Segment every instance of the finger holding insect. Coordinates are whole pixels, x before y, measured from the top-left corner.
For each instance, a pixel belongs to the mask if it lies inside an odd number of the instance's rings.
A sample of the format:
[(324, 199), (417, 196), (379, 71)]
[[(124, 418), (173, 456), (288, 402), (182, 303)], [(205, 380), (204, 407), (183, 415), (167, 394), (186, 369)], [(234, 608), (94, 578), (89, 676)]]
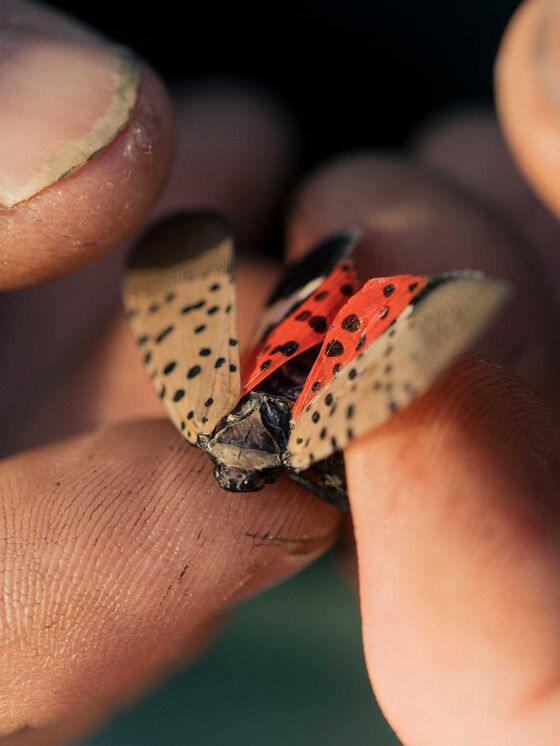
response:
[[(0, 655), (0, 734), (24, 727), (41, 728), (54, 721), (92, 713), (97, 718), (153, 682), (200, 644), (200, 628), (211, 629), (215, 619), (238, 600), (295, 572), (324, 551), (333, 541), (338, 521), (338, 512), (292, 484), (280, 483), (269, 488), (267, 494), (231, 495), (221, 490), (212, 479), (212, 467), (205, 455), (188, 445), (168, 422), (142, 422), (106, 427), (70, 440), (8, 459), (0, 464), (1, 536), (8, 536), (2, 555), (2, 573), (5, 580), (5, 602), (2, 606), (3, 645)], [(21, 681), (30, 682), (22, 697)]]
[(558, 532), (558, 450), (559, 424), (555, 415), (522, 383), (491, 364), (472, 358), (460, 361), (431, 390), (384, 425), (347, 448), (345, 456), (357, 548), (364, 643), (370, 677), (385, 714), (404, 743), (472, 744), (483, 728), (491, 743), (553, 743), (559, 722), (554, 651), (560, 622), (554, 577), (560, 551)]
[[(413, 404), (344, 449), (349, 495), (356, 538), (364, 641), (369, 674), (386, 715), (404, 743), (471, 743), (483, 727), (493, 743), (549, 742), (555, 730), (556, 690), (550, 664), (558, 620), (551, 592), (558, 549), (556, 502), (549, 497), (557, 491), (557, 420), (528, 388), (502, 371), (475, 358), (463, 358)], [(386, 163), (353, 161), (336, 164), (309, 182), (297, 201), (292, 233), (296, 253), (309, 239), (361, 217), (369, 228), (370, 250), (363, 262), (390, 270), (405, 258), (431, 266), (495, 266), (494, 273), (518, 280), (523, 265), (514, 246), (492, 222), (454, 191), (409, 167), (392, 168)], [(522, 294), (536, 293), (536, 284), (521, 277)], [(517, 330), (510, 326), (501, 332), (514, 340)], [(540, 344), (549, 348), (549, 336), (540, 335)], [(507, 349), (493, 341), (498, 355)], [(367, 409), (368, 399), (364, 395), (359, 404)]]

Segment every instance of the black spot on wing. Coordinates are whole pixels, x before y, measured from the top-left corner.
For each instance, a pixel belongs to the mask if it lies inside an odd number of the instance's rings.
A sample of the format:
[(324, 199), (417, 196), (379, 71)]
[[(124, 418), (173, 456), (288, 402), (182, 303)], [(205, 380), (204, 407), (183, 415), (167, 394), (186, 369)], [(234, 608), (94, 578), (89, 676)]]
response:
[(360, 327), (360, 319), (354, 314), (350, 314), (344, 318), (341, 324), (342, 328), (345, 330), (353, 333), (358, 331)]
[(281, 351), (284, 356), (288, 357), (293, 355), (299, 350), (299, 345), (296, 341), (292, 340), (284, 344)]
[(308, 324), (316, 333), (324, 334), (327, 330), (327, 321), (325, 317), (320, 315), (310, 317)]
[(356, 351), (358, 351), (364, 346), (366, 342), (367, 336), (366, 334), (362, 334), (358, 343), (356, 347)]
[(182, 314), (186, 314), (191, 312), (195, 310), (198, 310), (204, 306), (206, 301), (203, 299), (195, 303), (187, 305), (182, 308), (181, 311)]
[(155, 341), (158, 344), (162, 342), (174, 329), (174, 325), (169, 325), (166, 327), (156, 336)]
[(344, 352), (344, 346), (341, 341), (336, 339), (332, 339), (327, 345), (325, 349), (325, 355), (328, 357), (336, 357), (341, 356)]

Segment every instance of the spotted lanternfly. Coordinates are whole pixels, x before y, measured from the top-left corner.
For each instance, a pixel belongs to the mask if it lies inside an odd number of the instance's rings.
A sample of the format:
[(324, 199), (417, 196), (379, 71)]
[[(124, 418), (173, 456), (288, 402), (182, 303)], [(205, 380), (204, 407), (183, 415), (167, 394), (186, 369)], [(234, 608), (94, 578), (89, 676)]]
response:
[(237, 341), (232, 237), (224, 218), (208, 211), (177, 216), (152, 229), (138, 246), (129, 263), (124, 286), (124, 305), (147, 369), (172, 421), (189, 442), (206, 452), (215, 464), (214, 475), (223, 489), (240, 492), (258, 490), (284, 471), (321, 497), (343, 508), (347, 504), (342, 449), (353, 439), (378, 426), (427, 390), (444, 369), (479, 336), (506, 300), (509, 284), (474, 271), (451, 272), (431, 278), (407, 274), (358, 282), (351, 255), (359, 236), (354, 230), (331, 236), (298, 262), (290, 264), (267, 304), (251, 347), (241, 360)]

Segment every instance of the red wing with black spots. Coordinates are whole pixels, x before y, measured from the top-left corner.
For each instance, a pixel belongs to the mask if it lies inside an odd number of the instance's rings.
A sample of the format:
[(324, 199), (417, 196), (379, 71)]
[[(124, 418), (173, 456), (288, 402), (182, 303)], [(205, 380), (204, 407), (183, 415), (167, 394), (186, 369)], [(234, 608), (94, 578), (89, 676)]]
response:
[(379, 337), (407, 306), (415, 295), (424, 288), (426, 281), (424, 277), (409, 275), (402, 275), (392, 277), (369, 280), (361, 290), (348, 299), (336, 317), (327, 334), (322, 347), (293, 410), (294, 420), (314, 397), (343, 367), (356, 358), (365, 347)]
[(329, 328), (337, 313), (359, 287), (351, 255), (358, 236), (355, 232), (348, 232), (334, 237), (320, 245), (302, 260), (290, 266), (268, 302), (263, 319), (256, 336), (258, 341), (252, 352), (247, 355), (243, 366), (242, 385), (242, 396), (257, 387), (262, 381), (292, 358), (322, 343)]

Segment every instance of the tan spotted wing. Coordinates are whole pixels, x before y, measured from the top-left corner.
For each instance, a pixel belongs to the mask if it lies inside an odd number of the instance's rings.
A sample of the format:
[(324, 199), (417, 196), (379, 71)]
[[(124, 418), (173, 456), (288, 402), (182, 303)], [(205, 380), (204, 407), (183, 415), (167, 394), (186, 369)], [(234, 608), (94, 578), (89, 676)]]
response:
[(150, 231), (139, 244), (130, 261), (124, 284), (124, 299), (125, 309), (150, 376), (173, 422), (189, 441), (195, 445), (198, 433), (210, 433), (221, 418), (233, 408), (239, 399), (240, 387), (239, 354), (237, 341), (233, 268), (233, 244), (230, 230), (223, 218), (211, 211), (181, 215), (164, 221)]
[[(290, 468), (299, 471), (341, 449), (352, 439), (380, 425), (428, 389), (435, 380), (454, 359), (472, 344), (494, 317), (508, 296), (509, 288), (507, 283), (489, 278), (480, 273), (467, 271), (438, 276), (419, 286), (420, 290), (387, 328), (377, 337), (360, 346), (358, 354), (333, 374), (327, 385), (321, 388), (295, 419), (288, 444), (287, 462)], [(315, 365), (321, 367), (321, 359), (332, 349), (333, 337), (348, 315), (346, 307), (340, 311), (331, 328)], [(351, 301), (359, 304), (361, 293), (367, 294), (367, 284)], [(362, 309), (363, 316), (378, 314), (378, 309)]]

